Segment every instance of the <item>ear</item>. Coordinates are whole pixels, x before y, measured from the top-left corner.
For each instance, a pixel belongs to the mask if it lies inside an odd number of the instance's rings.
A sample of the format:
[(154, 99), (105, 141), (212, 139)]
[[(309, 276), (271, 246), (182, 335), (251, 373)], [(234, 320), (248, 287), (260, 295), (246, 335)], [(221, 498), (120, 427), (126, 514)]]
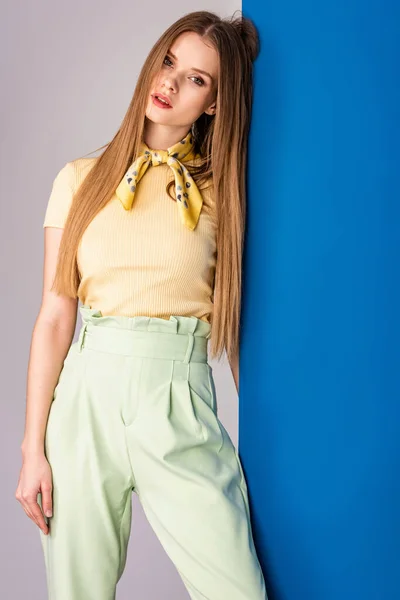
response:
[(215, 102), (211, 104), (204, 112), (209, 115), (214, 115), (216, 111), (216, 102)]

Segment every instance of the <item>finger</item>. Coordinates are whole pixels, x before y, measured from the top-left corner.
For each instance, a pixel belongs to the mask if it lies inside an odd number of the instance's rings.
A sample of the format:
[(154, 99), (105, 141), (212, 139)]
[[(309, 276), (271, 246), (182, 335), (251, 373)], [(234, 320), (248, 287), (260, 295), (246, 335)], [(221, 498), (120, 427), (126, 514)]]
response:
[(48, 526), (45, 520), (42, 512), (37, 502), (31, 507), (31, 509), (33, 514), (38, 525), (43, 532), (46, 533), (48, 532)]
[(48, 529), (47, 525), (44, 519), (44, 517), (39, 505), (36, 500), (31, 499), (27, 502), (30, 512), (32, 513), (33, 517), (33, 518), (41, 530), (45, 533), (47, 533)]
[(39, 528), (40, 524), (35, 517), (31, 509), (31, 502), (35, 503), (34, 499), (29, 493), (25, 493), (19, 489), (16, 493), (16, 498), (20, 503), (26, 514)]
[(39, 526), (39, 525), (36, 520), (30, 509), (30, 508), (26, 500), (22, 498), (20, 502), (24, 510), (27, 515), (33, 522)]
[(41, 502), (43, 513), (48, 517), (52, 517), (52, 486), (47, 483), (41, 485)]

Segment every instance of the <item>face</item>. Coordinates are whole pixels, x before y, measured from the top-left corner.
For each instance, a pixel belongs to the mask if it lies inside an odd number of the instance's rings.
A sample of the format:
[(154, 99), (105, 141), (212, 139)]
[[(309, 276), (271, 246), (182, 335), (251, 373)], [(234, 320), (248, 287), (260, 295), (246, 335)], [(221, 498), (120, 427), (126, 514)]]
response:
[[(216, 51), (205, 43), (199, 35), (193, 32), (185, 32), (178, 37), (170, 48), (164, 59), (163, 65), (159, 73), (154, 79), (146, 110), (146, 117), (153, 122), (162, 125), (174, 126), (184, 129), (189, 129), (199, 116), (204, 112), (210, 115), (215, 115), (218, 71), (218, 55)], [(162, 108), (153, 102), (154, 94), (162, 94), (167, 97), (172, 108)]]

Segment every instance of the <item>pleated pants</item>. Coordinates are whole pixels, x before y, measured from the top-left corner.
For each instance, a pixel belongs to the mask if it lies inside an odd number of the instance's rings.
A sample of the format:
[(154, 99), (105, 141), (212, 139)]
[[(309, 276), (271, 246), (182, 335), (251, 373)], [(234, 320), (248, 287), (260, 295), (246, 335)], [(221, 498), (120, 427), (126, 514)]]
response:
[(52, 470), (53, 486), (53, 516), (48, 519), (49, 535), (40, 534), (44, 554), (49, 600), (115, 600), (118, 581), (124, 571), (131, 528), (132, 492), (137, 494), (149, 523), (177, 570), (191, 598), (195, 600), (265, 600), (267, 596), (263, 576), (254, 545), (251, 527), (247, 486), (238, 453), (219, 418), (212, 369), (207, 360), (207, 346), (211, 325), (195, 317), (171, 316), (169, 320), (144, 316), (104, 316), (97, 310), (81, 305), (82, 324), (78, 339), (69, 349), (54, 392), (46, 429), (45, 451)]

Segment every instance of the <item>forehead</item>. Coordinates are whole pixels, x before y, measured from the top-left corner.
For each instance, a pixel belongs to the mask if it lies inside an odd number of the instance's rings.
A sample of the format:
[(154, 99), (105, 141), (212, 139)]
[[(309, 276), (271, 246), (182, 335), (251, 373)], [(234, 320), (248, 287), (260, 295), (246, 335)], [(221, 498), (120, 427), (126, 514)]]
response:
[(180, 65), (184, 67), (204, 70), (210, 73), (216, 81), (218, 77), (219, 63), (218, 54), (216, 50), (207, 39), (203, 38), (194, 32), (184, 32), (174, 40), (170, 47), (170, 51), (176, 56)]

